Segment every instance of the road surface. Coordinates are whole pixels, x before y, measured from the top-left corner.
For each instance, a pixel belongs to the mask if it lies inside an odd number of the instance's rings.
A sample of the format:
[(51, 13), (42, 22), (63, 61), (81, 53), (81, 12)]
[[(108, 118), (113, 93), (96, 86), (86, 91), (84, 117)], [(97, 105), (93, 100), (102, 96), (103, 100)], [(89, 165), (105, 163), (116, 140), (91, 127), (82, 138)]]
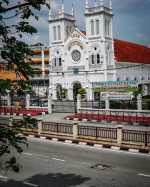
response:
[(117, 151), (113, 150), (97, 148), (80, 145), (65, 144), (60, 142), (30, 138), (29, 141), (29, 147), (25, 148), (24, 152), (22, 156), (18, 156), (19, 161), (21, 165), (21, 171), (17, 174), (10, 171), (5, 176), (1, 171), (0, 176), (0, 187), (150, 187), (150, 155), (146, 155), (142, 154)]

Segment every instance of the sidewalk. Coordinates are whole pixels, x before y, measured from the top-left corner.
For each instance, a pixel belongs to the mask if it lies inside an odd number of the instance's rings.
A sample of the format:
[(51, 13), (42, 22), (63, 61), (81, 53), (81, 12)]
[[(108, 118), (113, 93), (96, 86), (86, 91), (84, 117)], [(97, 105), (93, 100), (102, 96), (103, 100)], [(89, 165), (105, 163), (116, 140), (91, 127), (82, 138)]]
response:
[(54, 114), (43, 115), (37, 116), (36, 119), (42, 119), (44, 123), (45, 122), (49, 122), (64, 123), (71, 124), (78, 123), (79, 125), (94, 126), (99, 127), (103, 127), (116, 128), (116, 127), (121, 125), (124, 129), (133, 130), (137, 130), (150, 131), (150, 125), (149, 127), (145, 126), (135, 125), (123, 125), (118, 123), (104, 122), (88, 122), (76, 121), (63, 119), (69, 114), (67, 113), (52, 113)]
[[(72, 115), (69, 113), (70, 114), (66, 113), (52, 113), (54, 114), (49, 114), (36, 116), (32, 117), (34, 118), (42, 120), (44, 122), (51, 122), (60, 123), (71, 124), (78, 123), (80, 125), (92, 126), (99, 127), (103, 127), (116, 128), (116, 127), (121, 125), (124, 129), (142, 131), (140, 130), (146, 131), (150, 131), (150, 125), (149, 127), (138, 125), (123, 125), (118, 123), (104, 122), (88, 122), (76, 121), (63, 119), (68, 115)], [(23, 118), (20, 116), (13, 116), (13, 118), (19, 119)], [(10, 116), (4, 116), (6, 117), (6, 118)], [(1, 116), (0, 117), (5, 117), (3, 116)]]

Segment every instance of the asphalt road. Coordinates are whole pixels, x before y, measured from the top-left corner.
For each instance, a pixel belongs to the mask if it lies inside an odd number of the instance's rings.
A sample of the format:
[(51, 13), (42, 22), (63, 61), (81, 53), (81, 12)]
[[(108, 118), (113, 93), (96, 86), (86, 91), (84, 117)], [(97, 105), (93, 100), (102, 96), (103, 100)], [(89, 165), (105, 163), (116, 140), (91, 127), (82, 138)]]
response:
[(105, 149), (89, 147), (81, 145), (64, 144), (64, 143), (38, 139), (30, 138), (29, 141), (29, 146), (24, 152), (22, 156), (18, 156), (19, 161), (21, 165), (21, 171), (17, 174), (10, 171), (5, 175), (2, 173), (0, 173), (0, 187), (150, 187), (150, 155), (139, 154), (137, 153), (122, 152)]

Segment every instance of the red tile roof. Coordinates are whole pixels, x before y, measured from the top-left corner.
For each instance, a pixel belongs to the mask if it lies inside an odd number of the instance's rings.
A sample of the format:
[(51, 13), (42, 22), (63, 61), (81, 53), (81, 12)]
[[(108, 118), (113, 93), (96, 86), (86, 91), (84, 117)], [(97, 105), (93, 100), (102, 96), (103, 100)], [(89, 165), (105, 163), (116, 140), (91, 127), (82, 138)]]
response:
[(115, 58), (117, 62), (130, 62), (137, 63), (150, 64), (150, 48), (145, 46), (129, 42), (116, 39), (115, 38), (114, 42)]

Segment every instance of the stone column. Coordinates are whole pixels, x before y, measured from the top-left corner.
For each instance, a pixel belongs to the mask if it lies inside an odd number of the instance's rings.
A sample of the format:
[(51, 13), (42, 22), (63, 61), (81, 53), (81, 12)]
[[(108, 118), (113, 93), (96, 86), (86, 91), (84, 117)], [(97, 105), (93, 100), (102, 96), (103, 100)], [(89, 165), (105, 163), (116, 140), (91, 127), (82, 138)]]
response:
[(119, 147), (122, 143), (123, 135), (122, 131), (123, 129), (123, 127), (122, 126), (118, 126), (117, 129), (117, 143)]
[(10, 91), (7, 91), (7, 106), (11, 106), (11, 102)]
[(79, 124), (75, 123), (73, 125), (73, 137), (75, 140), (78, 136), (78, 125)]
[(93, 87), (89, 86), (87, 87), (86, 88), (87, 100), (90, 101), (92, 100), (92, 88)]
[(81, 112), (79, 110), (81, 107), (81, 95), (79, 93), (77, 96), (77, 113)]
[(73, 90), (74, 89), (70, 88), (68, 90), (68, 98), (69, 100), (73, 100)]
[(137, 97), (137, 108), (138, 110), (142, 110), (142, 97), (140, 93)]
[(26, 94), (26, 109), (29, 109), (30, 105), (30, 94)]
[(52, 114), (52, 95), (49, 95), (48, 98), (48, 114)]
[(42, 130), (42, 121), (43, 120), (39, 119), (37, 124), (38, 126), (38, 134), (40, 137)]
[(105, 109), (107, 110), (111, 109), (110, 108), (109, 96), (106, 96), (105, 103)]

